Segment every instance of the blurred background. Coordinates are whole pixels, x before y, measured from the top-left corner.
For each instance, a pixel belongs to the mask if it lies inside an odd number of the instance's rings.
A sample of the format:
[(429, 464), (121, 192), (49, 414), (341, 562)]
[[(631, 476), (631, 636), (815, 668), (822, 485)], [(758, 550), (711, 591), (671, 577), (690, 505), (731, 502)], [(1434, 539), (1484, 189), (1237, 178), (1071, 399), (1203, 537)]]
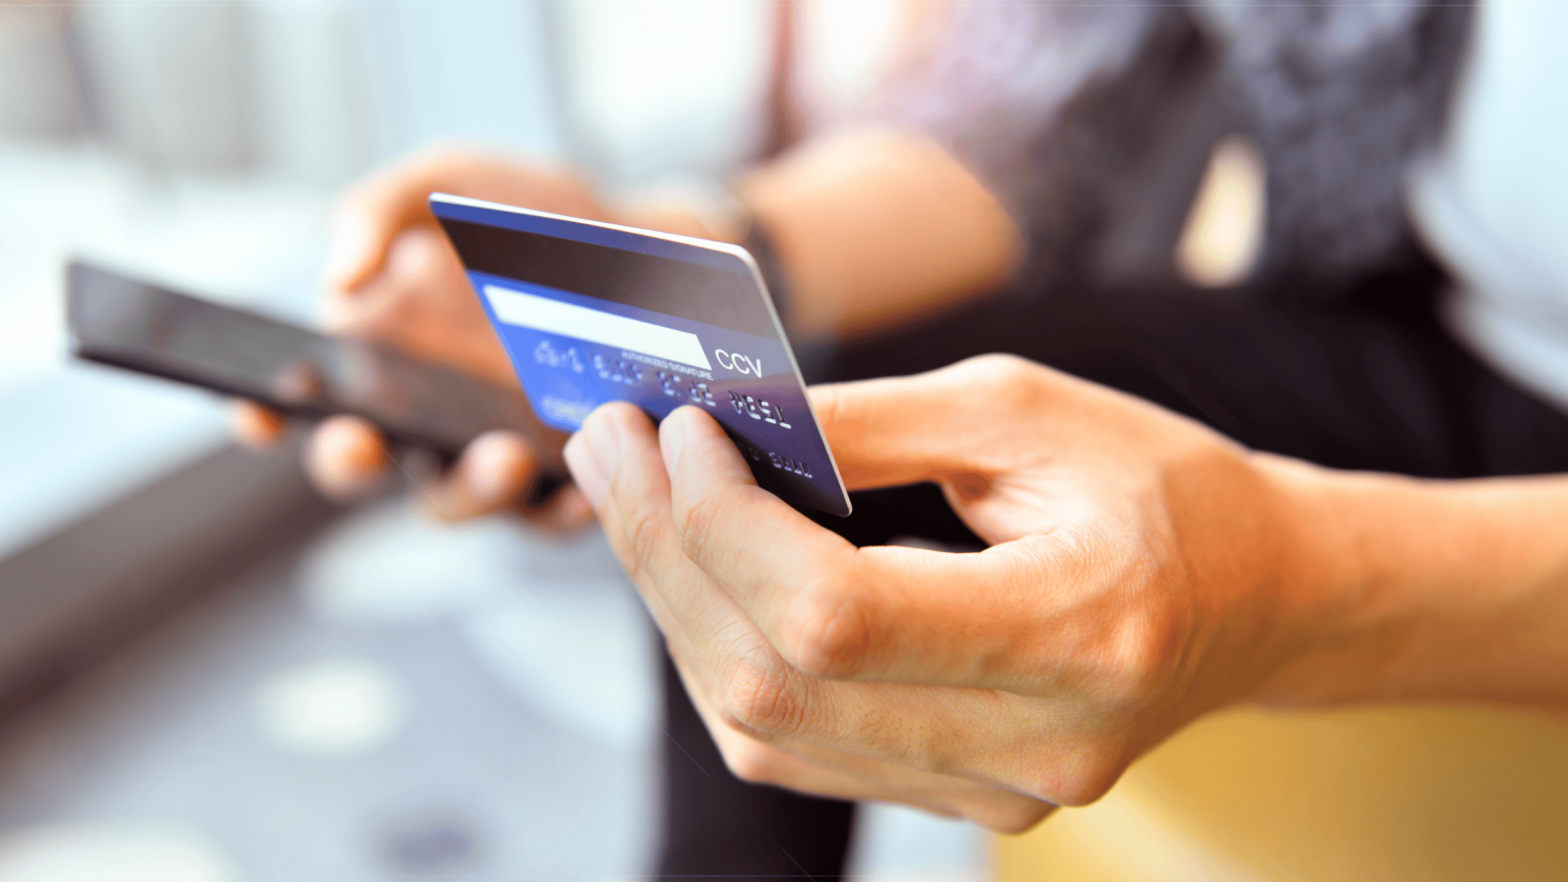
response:
[[(459, 141), (577, 166), (611, 192), (721, 175), (777, 143), (776, 70), (784, 46), (805, 131), (853, 108), (873, 87), (903, 24), (896, 0), (821, 0), (777, 6), (772, 0), (355, 3), (314, 0), (173, 4), (126, 1), (78, 5), (0, 5), (0, 880), (368, 880), (423, 873), (611, 879), (646, 873), (654, 836), (655, 649), (641, 609), (597, 537), (543, 543), (504, 521), (437, 527), (396, 496), (346, 512), (317, 499), (298, 472), (296, 450), (260, 457), (231, 447), (219, 398), (69, 360), (62, 321), (63, 265), (73, 255), (296, 321), (312, 318), (332, 195), (368, 169), (434, 142)], [(986, 873), (985, 843), (973, 827), (880, 807), (863, 817), (853, 865), (864, 878), (970, 877)]]
[[(715, 180), (866, 112), (922, 11), (961, 4), (914, 0), (288, 0), (56, 3), (0, 1), (0, 882), (280, 882), (434, 877), (620, 879), (646, 875), (658, 837), (659, 655), (644, 611), (597, 533), (546, 540), (503, 518), (440, 526), (419, 511), (414, 477), (353, 508), (324, 501), (301, 474), (297, 439), (266, 455), (235, 447), (219, 396), (70, 359), (63, 321), (64, 266), (74, 257), (296, 322), (313, 322), (334, 195), (365, 172), (428, 146), (453, 142), (579, 170), (610, 203), (640, 193), (712, 197)], [(1208, 719), (1148, 756), (1096, 806), (1063, 812), (1025, 837), (988, 839), (976, 827), (890, 807), (861, 807), (850, 867), (859, 879), (1561, 878), (1563, 729), (1554, 721), (1470, 709), (1372, 708), (1316, 714), (1240, 712)], [(1165, 131), (1157, 151), (1111, 150), (1085, 188), (1106, 195), (1103, 236), (1066, 240), (1093, 285), (1249, 297), (1302, 267), (1320, 268), (1336, 241), (1369, 266), (1411, 254), (1378, 251), (1406, 230), (1398, 168), (1375, 135), (1407, 131), (1398, 77), (1346, 50), (1347, 33), (1376, 36), (1421, 10), (1467, 11), (1450, 3), (1283, 4), (1155, 4), (1187, 29), (1156, 29), (1121, 90), (1085, 103), (1088, 123), (1116, 132)], [(1522, 157), (1548, 169), (1551, 142), (1483, 116), (1475, 162), (1503, 230), (1549, 236), (1554, 203)], [(1332, 99), (1314, 110), (1247, 65), (1258, 42), (1243, 6), (1274, 22), (1295, 88)], [(1552, 56), (1551, 31), (1520, 26), (1495, 45), (1521, 83), (1550, 82), (1522, 59)], [(1073, 30), (1024, 32), (1030, 5), (995, 3), (997, 45), (1020, 47)], [(957, 133), (1009, 137), (1006, 126), (963, 102)], [(984, 65), (959, 55), (954, 92), (990, 87)], [(1040, 96), (1038, 83), (1001, 65), (1005, 100)], [(1393, 209), (1399, 224), (1347, 222), (1366, 203)], [(1083, 69), (1051, 62), (1028, 67), (1047, 85)], [(1395, 39), (1385, 51), (1401, 65), (1434, 55)], [(1119, 46), (1069, 38), (1069, 61)], [(1321, 185), (1329, 212), (1290, 212), (1291, 190), (1312, 206)], [(1550, 132), (1552, 113), (1515, 115)], [(1339, 146), (1340, 124), (1370, 139)], [(1165, 93), (1140, 90), (1182, 70)], [(1028, 164), (1002, 170), (1030, 184)], [(1092, 137), (1064, 148), (1100, 151)]]

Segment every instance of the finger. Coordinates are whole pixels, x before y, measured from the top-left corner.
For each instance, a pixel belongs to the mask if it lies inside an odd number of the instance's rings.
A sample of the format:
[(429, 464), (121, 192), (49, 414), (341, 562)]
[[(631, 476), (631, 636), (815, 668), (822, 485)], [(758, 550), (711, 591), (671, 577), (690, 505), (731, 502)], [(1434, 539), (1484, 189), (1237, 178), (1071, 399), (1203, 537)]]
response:
[(629, 403), (610, 403), (595, 410), (562, 451), (575, 482), (594, 509), (620, 562), (647, 602), (661, 630), (673, 640), (688, 640), (697, 653), (715, 637), (714, 630), (745, 617), (732, 602), (708, 583), (706, 577), (684, 556), (671, 522), (668, 479), (664, 470), (655, 430), (648, 417)]
[(450, 473), (441, 481), (430, 487), (427, 503), (438, 516), (448, 520), (458, 521), (491, 514), (514, 506), (525, 490), (539, 475), (538, 459), (521, 437), (505, 430), (493, 430), (479, 436), (466, 447)]
[[(610, 403), (595, 410), (562, 451), (576, 483), (596, 511), (609, 543), (670, 643), (701, 669), (702, 682), (721, 690), (734, 679), (775, 681), (780, 678), (801, 679), (787, 668), (744, 614), (685, 554), (672, 521), (669, 484), (656, 432), (647, 416), (628, 403)], [(750, 673), (735, 673), (744, 665)]]
[(702, 681), (710, 685), (726, 681), (729, 675), (714, 651), (714, 644), (721, 641), (732, 650), (777, 662), (762, 637), (733, 603), (706, 582), (706, 577), (684, 556), (670, 524), (669, 489), (654, 429), (647, 416), (629, 404), (611, 403), (598, 408), (564, 447), (563, 456), (582, 495), (591, 504), (616, 555), (672, 649), (679, 648), (686, 658), (702, 660)]
[(312, 433), (306, 445), (305, 456), (306, 471), (316, 486), (328, 497), (342, 501), (349, 501), (362, 497), (377, 487), (385, 472), (389, 459), (384, 441), (374, 425), (359, 417), (340, 415), (324, 420)]
[(435, 154), (417, 158), (374, 174), (350, 190), (340, 201), (334, 214), (331, 233), (331, 252), (324, 280), (330, 288), (346, 291), (357, 290), (381, 271), (388, 249), (398, 233), (411, 226), (435, 223), (426, 203), (428, 195), (453, 173), (454, 158), (443, 154)]
[[(669, 482), (650, 420), (630, 404), (616, 403), (598, 408), (566, 447), (567, 461), (577, 482), (594, 505), (610, 543), (666, 636), (693, 664), (715, 707), (722, 708), (728, 723), (767, 743), (805, 743), (943, 774), (992, 782), (1036, 798), (1049, 798), (1054, 781), (1031, 768), (1020, 770), (1017, 758), (1048, 747), (1052, 738), (1031, 737), (1026, 744), (1006, 732), (1039, 732), (1040, 728), (1018, 730), (1006, 717), (1043, 713), (1034, 707), (1014, 707), (983, 690), (944, 690), (938, 702), (929, 687), (890, 683), (838, 683), (807, 676), (786, 662), (742, 610), (687, 556), (673, 522)], [(765, 567), (787, 566), (796, 541), (820, 538), (797, 530), (783, 537), (771, 520), (750, 522), (746, 538), (753, 547), (779, 545), (786, 553), (758, 554)], [(749, 504), (776, 499), (752, 486), (756, 495)], [(804, 520), (785, 505), (782, 514)], [(817, 527), (819, 534), (841, 541)]]
[[(1051, 689), (1054, 672), (1036, 638), (1042, 622), (1057, 614), (1075, 555), (1054, 536), (1033, 536), (976, 553), (961, 554), (893, 546), (856, 549), (757, 486), (742, 457), (710, 416), (694, 408), (681, 408), (664, 421), (660, 435), (671, 483), (671, 515), (685, 553), (743, 610), (790, 665), (814, 677), (1000, 689), (1032, 695)], [(1029, 652), (1041, 654), (1040, 667), (1000, 662), (1027, 660)]]
[(386, 249), (382, 270), (375, 280), (351, 290), (329, 288), (322, 302), (322, 324), (333, 333), (377, 334), (400, 330), (418, 330), (399, 327), (409, 321), (405, 314), (411, 300), (418, 297), (440, 281), (435, 269), (449, 247), (439, 234), (424, 229), (411, 229), (396, 234)]
[(251, 401), (242, 399), (234, 402), (230, 415), (230, 425), (240, 443), (245, 446), (257, 450), (264, 450), (272, 447), (281, 439), (286, 425), (286, 417), (280, 412)]
[(921, 375), (815, 386), (810, 391), (813, 411), (832, 450), (842, 478), (850, 490), (901, 485), (971, 473), (982, 476), (1003, 463), (990, 461), (1000, 452), (995, 441), (999, 412), (1038, 410), (1046, 406), (1051, 384), (1041, 381), (1048, 373), (1040, 366), (1009, 356), (983, 356)]
[(700, 688), (692, 689), (694, 681), (677, 652), (671, 655), (695, 707), (733, 774), (749, 782), (779, 786), (832, 798), (898, 803), (949, 817), (964, 817), (999, 831), (1018, 832), (1033, 826), (1056, 809), (1053, 804), (978, 782), (933, 773), (803, 744), (791, 744), (788, 750), (764, 744), (730, 728)]
[(573, 175), (472, 152), (447, 148), (431, 151), (374, 175), (345, 195), (335, 216), (333, 254), (326, 277), (328, 285), (345, 290), (358, 289), (377, 274), (385, 260), (388, 245), (403, 229), (435, 225), (426, 200), (431, 192), (438, 191), (548, 209), (560, 213), (592, 219), (607, 219), (592, 191)]

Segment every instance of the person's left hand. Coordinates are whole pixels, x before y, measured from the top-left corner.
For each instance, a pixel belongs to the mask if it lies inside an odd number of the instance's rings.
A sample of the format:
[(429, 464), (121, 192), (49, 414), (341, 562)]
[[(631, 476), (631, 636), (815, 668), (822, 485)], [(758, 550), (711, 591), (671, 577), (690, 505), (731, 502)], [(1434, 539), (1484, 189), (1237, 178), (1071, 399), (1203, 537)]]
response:
[(979, 553), (948, 553), (904, 547), (856, 548), (757, 487), (745, 462), (710, 415), (688, 406), (673, 413), (659, 429), (630, 404), (607, 405), (595, 413), (567, 446), (567, 462), (661, 628), (685, 682), (732, 768), (741, 777), (834, 796), (899, 801), (1011, 831), (1030, 827), (1057, 805), (1082, 805), (1100, 797), (1136, 757), (1201, 713), (1262, 691), (1308, 641), (1293, 629), (1317, 612), (1284, 574), (1301, 572), (1269, 464), (1196, 424), (1142, 402), (1020, 360), (993, 355), (922, 376), (815, 388), (812, 402), (851, 488), (937, 481), (963, 519), (993, 547)]

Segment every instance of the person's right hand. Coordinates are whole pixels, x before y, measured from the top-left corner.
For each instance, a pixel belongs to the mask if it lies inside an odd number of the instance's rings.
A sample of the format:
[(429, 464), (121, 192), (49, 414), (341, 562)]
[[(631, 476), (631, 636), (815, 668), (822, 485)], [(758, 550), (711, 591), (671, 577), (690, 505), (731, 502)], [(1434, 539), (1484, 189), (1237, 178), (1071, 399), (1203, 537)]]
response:
[[(470, 289), (463, 268), (429, 212), (426, 199), (434, 190), (592, 219), (609, 219), (609, 213), (582, 182), (570, 174), (468, 152), (447, 149), (426, 153), (379, 171), (353, 187), (340, 201), (333, 223), (331, 253), (324, 281), (323, 322), (331, 333), (361, 335), (391, 342), (420, 357), (443, 363), (494, 382), (517, 386), (510, 364)], [(576, 489), (568, 486), (537, 510), (523, 510), (523, 501), (538, 474), (538, 459), (518, 435), (494, 430), (472, 441), (448, 475), (426, 488), (434, 512), (455, 520), (513, 508), (545, 526), (566, 529), (587, 523), (593, 513)], [(362, 496), (384, 480), (390, 461), (387, 442), (368, 421), (342, 414), (325, 420), (313, 430), (306, 446), (306, 470), (323, 493), (341, 500)], [(242, 441), (259, 447), (275, 442), (285, 425), (281, 415), (250, 402), (240, 403), (233, 424)]]

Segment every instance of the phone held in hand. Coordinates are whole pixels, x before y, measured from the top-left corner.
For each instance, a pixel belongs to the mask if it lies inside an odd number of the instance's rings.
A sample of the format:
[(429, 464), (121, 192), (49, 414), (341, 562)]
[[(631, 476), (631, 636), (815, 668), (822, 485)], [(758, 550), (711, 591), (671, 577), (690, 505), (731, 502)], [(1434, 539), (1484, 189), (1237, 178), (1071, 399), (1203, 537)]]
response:
[(394, 444), (428, 449), (453, 458), (476, 436), (491, 429), (507, 429), (523, 436), (545, 465), (540, 487), (564, 480), (566, 470), (560, 454), (566, 435), (537, 421), (521, 393), (374, 341), (324, 335), (286, 322), (192, 296), (78, 261), (67, 270), (67, 319), (72, 351), (77, 357), (254, 400), (278, 410), (312, 419), (347, 412), (375, 423)]
[(759, 484), (790, 503), (847, 517), (851, 503), (807, 397), (805, 385), (756, 263), (742, 247), (582, 220), (439, 193), (430, 196), (430, 207), (449, 237), (539, 419), (556, 429), (575, 432), (593, 409), (609, 401), (630, 401), (659, 420), (683, 404), (702, 408), (716, 419), (747, 460)]

